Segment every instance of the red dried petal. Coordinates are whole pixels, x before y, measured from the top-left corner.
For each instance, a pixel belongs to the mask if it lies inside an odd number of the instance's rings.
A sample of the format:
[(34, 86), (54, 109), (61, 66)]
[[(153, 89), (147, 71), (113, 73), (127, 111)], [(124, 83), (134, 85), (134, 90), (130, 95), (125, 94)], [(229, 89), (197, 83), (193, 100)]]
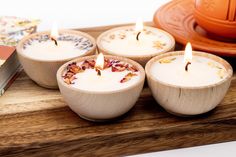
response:
[(81, 67), (84, 71), (86, 69), (91, 69), (92, 68), (93, 69), (95, 65), (95, 61), (93, 60), (86, 60), (82, 63)]
[(126, 74), (125, 77), (120, 80), (120, 83), (124, 83), (130, 80), (133, 76), (137, 76), (137, 74), (133, 73), (129, 72), (131, 73)]
[(126, 69), (133, 72), (137, 72), (139, 70), (137, 68), (133, 66), (130, 66)]
[(128, 81), (127, 78), (126, 79), (125, 77), (121, 79), (120, 82), (121, 83), (127, 82)]
[(70, 68), (69, 71), (74, 73), (75, 74), (80, 72), (83, 71), (80, 67), (76, 66), (74, 66)]
[(125, 67), (125, 64), (124, 64), (118, 63), (120, 64), (115, 64), (116, 67)]
[(112, 65), (112, 61), (111, 63), (109, 59), (105, 59), (104, 64), (104, 69), (110, 68), (113, 64)]
[(95, 60), (89, 60), (88, 63), (91, 68), (94, 68), (96, 63), (95, 64)]
[(90, 66), (88, 62), (87, 61), (87, 60), (83, 62), (81, 66), (82, 69), (85, 70), (90, 68)]
[(118, 69), (112, 66), (112, 70), (111, 68), (112, 72), (118, 72)]
[(70, 83), (71, 85), (71, 82), (69, 78), (65, 78), (64, 81), (65, 83), (69, 85)]
[(112, 66), (112, 72), (121, 72), (125, 70), (127, 69), (124, 67), (116, 67)]
[(63, 77), (66, 78), (70, 78), (74, 76), (74, 73), (69, 71), (67, 72), (66, 73)]

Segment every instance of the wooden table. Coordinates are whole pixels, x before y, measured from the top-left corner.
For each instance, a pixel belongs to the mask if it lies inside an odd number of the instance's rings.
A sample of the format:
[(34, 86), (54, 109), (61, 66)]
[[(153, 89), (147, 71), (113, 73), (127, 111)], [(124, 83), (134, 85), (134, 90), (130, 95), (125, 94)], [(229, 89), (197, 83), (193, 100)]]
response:
[[(2, 97), (0, 97), (0, 156), (57, 156), (67, 156), (71, 157), (76, 156), (119, 156), (178, 148), (230, 141), (236, 140), (236, 76), (234, 75), (231, 87), (228, 93), (221, 104), (214, 110), (206, 114), (200, 116), (189, 118), (182, 118), (171, 115), (158, 106), (152, 97), (149, 89), (145, 87), (135, 107), (129, 112), (115, 121), (106, 123), (94, 123), (86, 121), (80, 118), (68, 108), (58, 90), (49, 90), (38, 86), (26, 76), (23, 70), (17, 79)], [(109, 26), (82, 30), (96, 37), (102, 32), (113, 26)]]

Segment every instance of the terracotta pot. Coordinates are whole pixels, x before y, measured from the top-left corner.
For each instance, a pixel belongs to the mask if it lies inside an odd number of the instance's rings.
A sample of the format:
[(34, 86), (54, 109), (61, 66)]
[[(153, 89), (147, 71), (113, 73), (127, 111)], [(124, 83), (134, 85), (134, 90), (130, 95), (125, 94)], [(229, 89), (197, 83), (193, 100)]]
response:
[(220, 36), (231, 38), (236, 38), (236, 0), (223, 0), (225, 1), (219, 0), (195, 0), (195, 7), (194, 16), (198, 24), (203, 28), (209, 32)]

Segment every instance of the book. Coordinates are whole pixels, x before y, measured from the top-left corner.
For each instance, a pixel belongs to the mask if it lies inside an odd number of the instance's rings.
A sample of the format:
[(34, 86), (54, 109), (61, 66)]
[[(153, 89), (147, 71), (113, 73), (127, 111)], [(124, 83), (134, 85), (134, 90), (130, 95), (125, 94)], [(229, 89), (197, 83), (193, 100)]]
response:
[(4, 16), (0, 17), (0, 45), (11, 46), (16, 46), (19, 40), (21, 40), (23, 37), (33, 33), (36, 32), (37, 26), (40, 22), (39, 20), (30, 20), (28, 19), (11, 16)]
[(5, 92), (7, 88), (11, 85), (18, 75), (22, 69), (17, 57), (16, 50), (15, 46), (17, 45), (18, 41), (22, 39), (23, 37), (33, 33), (36, 32), (37, 26), (39, 24), (39, 20), (30, 20), (22, 18), (15, 17), (9, 16), (2, 16), (4, 17), (0, 17), (0, 97)]
[(6, 90), (12, 83), (15, 79), (18, 74), (19, 74), (21, 67), (19, 62), (17, 58), (17, 56), (15, 52), (15, 47), (4, 46), (0, 46), (0, 96), (3, 95), (3, 94)]

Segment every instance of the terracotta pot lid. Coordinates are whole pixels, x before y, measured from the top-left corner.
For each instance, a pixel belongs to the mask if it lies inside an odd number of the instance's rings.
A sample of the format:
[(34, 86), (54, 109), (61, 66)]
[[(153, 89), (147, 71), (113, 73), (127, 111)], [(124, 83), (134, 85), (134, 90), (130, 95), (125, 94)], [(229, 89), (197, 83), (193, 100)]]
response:
[(163, 29), (171, 34), (175, 37), (176, 41), (180, 43), (185, 45), (187, 42), (191, 42), (194, 49), (201, 50), (206, 52), (210, 52), (218, 55), (236, 57), (236, 40), (232, 40), (224, 38), (218, 37), (207, 32), (198, 25), (195, 20), (193, 16), (194, 8), (194, 0), (174, 0), (164, 5), (158, 9), (154, 15), (154, 22), (156, 26)]

